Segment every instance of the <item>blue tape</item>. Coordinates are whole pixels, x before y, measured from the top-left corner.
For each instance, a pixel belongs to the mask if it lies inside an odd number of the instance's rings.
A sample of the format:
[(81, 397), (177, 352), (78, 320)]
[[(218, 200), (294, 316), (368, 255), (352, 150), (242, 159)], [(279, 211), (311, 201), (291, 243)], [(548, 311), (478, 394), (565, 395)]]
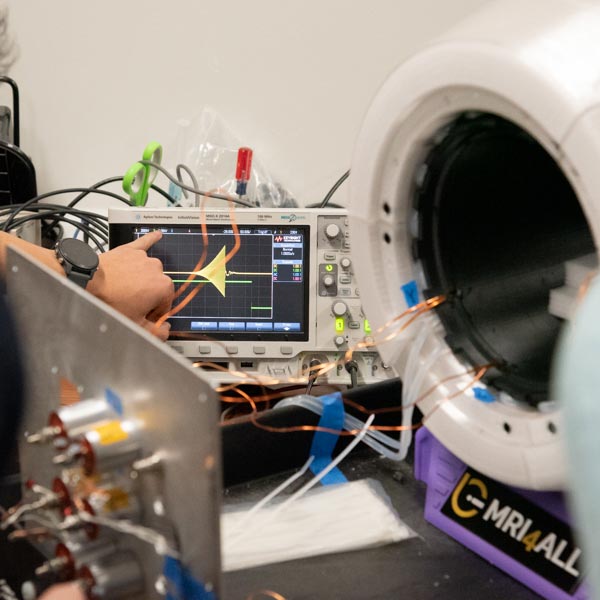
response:
[[(310, 467), (313, 474), (318, 475), (332, 460), (332, 455), (340, 435), (321, 431), (316, 431), (313, 438), (311, 449), (311, 455), (315, 457)], [(343, 427), (345, 413), (341, 394), (340, 392), (320, 397), (323, 407), (323, 413), (317, 426), (321, 427), (341, 431)], [(347, 482), (347, 480), (341, 471), (336, 467), (329, 472), (321, 481), (322, 484), (328, 485)]]
[(115, 411), (119, 416), (123, 416), (123, 407), (122, 402), (119, 396), (109, 388), (105, 388), (105, 397), (107, 402)]
[(179, 560), (166, 556), (163, 569), (163, 574), (167, 581), (168, 590), (166, 596), (166, 600), (217, 600), (215, 595), (212, 591), (207, 591), (204, 585), (190, 574), (188, 569), (183, 566)]
[(496, 400), (495, 396), (488, 390), (486, 388), (478, 387), (473, 388), (474, 395), (476, 399), (485, 403), (490, 403)]
[(408, 307), (411, 308), (419, 303), (419, 293), (417, 284), (415, 280), (413, 280), (401, 286), (401, 289), (403, 293)]

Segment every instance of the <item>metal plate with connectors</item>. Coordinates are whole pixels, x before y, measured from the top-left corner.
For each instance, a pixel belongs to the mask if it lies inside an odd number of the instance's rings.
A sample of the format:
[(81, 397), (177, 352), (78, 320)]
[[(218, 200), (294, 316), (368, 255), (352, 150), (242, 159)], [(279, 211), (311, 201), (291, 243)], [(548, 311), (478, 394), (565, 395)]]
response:
[[(95, 494), (94, 513), (117, 521), (121, 515), (162, 535), (170, 547), (176, 549), (192, 576), (218, 595), (220, 566), (219, 515), (221, 476), (217, 403), (213, 392), (198, 371), (191, 368), (183, 357), (77, 286), (9, 248), (8, 291), (20, 335), (27, 377), (27, 403), (20, 446), (22, 479), (56, 491), (64, 480), (74, 502), (68, 511), (81, 510), (88, 494)], [(158, 598), (170, 590), (163, 574), (164, 559), (155, 552), (153, 545), (101, 525), (94, 528), (89, 524), (78, 531), (63, 531), (58, 535), (72, 553), (80, 558), (75, 577), (95, 579), (94, 597)], [(68, 408), (59, 408), (62, 387), (68, 380), (82, 400)], [(66, 564), (54, 541), (40, 543), (47, 558), (61, 558), (55, 564)], [(69, 452), (75, 444), (88, 445), (88, 453)], [(104, 541), (113, 549), (108, 554), (97, 549)], [(25, 499), (33, 500), (31, 486), (23, 491)]]

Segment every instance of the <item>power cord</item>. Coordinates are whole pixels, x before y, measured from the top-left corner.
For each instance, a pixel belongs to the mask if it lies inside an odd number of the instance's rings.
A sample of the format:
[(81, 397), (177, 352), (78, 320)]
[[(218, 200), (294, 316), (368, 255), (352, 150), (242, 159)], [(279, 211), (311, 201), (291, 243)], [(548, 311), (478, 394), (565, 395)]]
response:
[(320, 360), (313, 358), (309, 364), (309, 375), (307, 388), (305, 393), (308, 395), (312, 388), (314, 383), (318, 377), (318, 372), (317, 368), (322, 364)]
[(349, 373), (351, 380), (350, 388), (354, 388), (358, 386), (358, 363), (354, 360), (348, 360), (344, 366), (346, 371)]

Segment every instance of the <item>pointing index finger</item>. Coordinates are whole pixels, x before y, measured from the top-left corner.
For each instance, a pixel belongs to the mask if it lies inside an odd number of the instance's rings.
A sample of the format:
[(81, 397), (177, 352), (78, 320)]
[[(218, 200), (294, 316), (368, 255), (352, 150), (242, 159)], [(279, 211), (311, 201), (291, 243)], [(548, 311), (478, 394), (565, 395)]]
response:
[(146, 234), (131, 242), (128, 245), (133, 248), (142, 250), (147, 251), (157, 242), (162, 238), (162, 233), (159, 229)]

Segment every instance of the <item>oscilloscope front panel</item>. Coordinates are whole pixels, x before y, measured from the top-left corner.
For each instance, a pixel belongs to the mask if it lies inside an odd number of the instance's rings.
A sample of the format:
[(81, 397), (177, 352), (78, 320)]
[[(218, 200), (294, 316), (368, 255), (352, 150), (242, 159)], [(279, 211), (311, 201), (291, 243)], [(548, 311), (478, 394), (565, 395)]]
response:
[[(109, 210), (110, 244), (111, 248), (133, 240), (154, 229), (161, 229), (164, 237), (147, 253), (162, 260), (164, 270), (173, 280), (177, 289), (186, 286), (175, 300), (175, 306), (191, 292), (195, 295), (171, 320), (170, 344), (187, 357), (200, 361), (226, 363), (231, 368), (249, 369), (274, 375), (294, 375), (313, 357), (323, 361), (336, 359), (359, 342), (372, 339), (369, 323), (362, 310), (359, 290), (354, 279), (347, 216), (343, 209), (241, 209), (234, 212), (235, 228), (229, 210), (207, 210), (203, 218), (206, 226), (203, 232), (200, 209), (162, 209), (128, 208)], [(365, 381), (390, 377), (375, 351), (360, 351), (361, 375)], [(346, 372), (338, 374), (344, 380), (348, 378)]]

